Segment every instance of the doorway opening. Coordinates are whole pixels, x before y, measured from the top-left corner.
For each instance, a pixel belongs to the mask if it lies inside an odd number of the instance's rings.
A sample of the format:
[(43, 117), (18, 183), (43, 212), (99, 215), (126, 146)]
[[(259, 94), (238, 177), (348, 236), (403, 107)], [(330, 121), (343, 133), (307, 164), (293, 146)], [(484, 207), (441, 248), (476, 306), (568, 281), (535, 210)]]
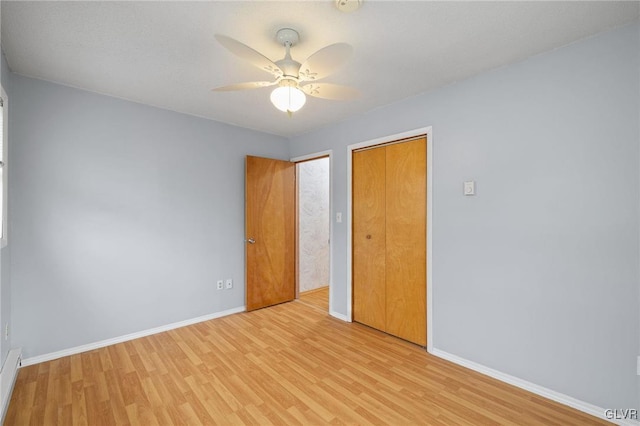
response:
[[(246, 310), (251, 311), (299, 299), (300, 290), (299, 279), (300, 264), (297, 246), (302, 246), (303, 256), (303, 282), (302, 292), (324, 288), (316, 292), (325, 294), (321, 310), (339, 318), (340, 314), (334, 312), (332, 302), (335, 295), (332, 281), (333, 257), (331, 248), (333, 231), (333, 224), (330, 219), (332, 204), (331, 200), (332, 150), (286, 160), (246, 156), (245, 175), (245, 240)], [(323, 202), (311, 210), (320, 210), (326, 222), (323, 232), (307, 231), (303, 221), (303, 231), (299, 232), (298, 174), (299, 164), (325, 158), (323, 168), (323, 196), (315, 197)], [(305, 284), (305, 277), (309, 267), (304, 264), (307, 253), (314, 262), (324, 258), (324, 268), (311, 268), (311, 276), (317, 278), (310, 284)], [(309, 235), (316, 248), (306, 248), (304, 241), (300, 244), (298, 234)], [(341, 214), (337, 214), (336, 220), (340, 221)], [(325, 270), (321, 275), (317, 270)], [(316, 300), (322, 294), (316, 294)]]
[(296, 298), (301, 302), (328, 313), (331, 270), (330, 260), (331, 256), (330, 244), (331, 226), (330, 193), (331, 167), (329, 154), (296, 162), (296, 216), (297, 232), (296, 257), (297, 261), (296, 274)]

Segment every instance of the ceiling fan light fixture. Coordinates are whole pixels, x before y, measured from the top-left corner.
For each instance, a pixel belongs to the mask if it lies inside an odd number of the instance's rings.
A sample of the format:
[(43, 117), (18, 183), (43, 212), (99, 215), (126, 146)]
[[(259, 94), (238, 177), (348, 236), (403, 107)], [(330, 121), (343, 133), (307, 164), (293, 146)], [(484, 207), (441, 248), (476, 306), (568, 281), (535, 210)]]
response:
[(273, 90), (270, 97), (272, 104), (280, 111), (291, 113), (298, 111), (303, 107), (306, 101), (306, 96), (300, 89), (292, 85), (283, 85)]
[[(306, 102), (306, 95), (313, 97), (334, 100), (349, 100), (358, 97), (358, 91), (349, 87), (317, 81), (330, 75), (345, 62), (352, 52), (352, 47), (346, 43), (335, 43), (324, 47), (314, 53), (301, 63), (293, 59), (291, 55), (291, 47), (297, 44), (300, 38), (298, 32), (290, 28), (282, 28), (277, 32), (276, 39), (285, 49), (284, 58), (274, 62), (250, 47), (232, 38), (219, 34), (215, 35), (216, 40), (230, 52), (239, 57), (246, 60), (258, 68), (271, 74), (275, 80), (246, 82), (219, 87), (211, 89), (216, 92), (257, 89), (270, 86), (278, 86), (271, 94), (270, 98), (273, 105), (279, 110), (285, 112), (290, 116), (304, 106)], [(363, 0), (342, 0), (348, 2), (355, 1), (359, 3)]]

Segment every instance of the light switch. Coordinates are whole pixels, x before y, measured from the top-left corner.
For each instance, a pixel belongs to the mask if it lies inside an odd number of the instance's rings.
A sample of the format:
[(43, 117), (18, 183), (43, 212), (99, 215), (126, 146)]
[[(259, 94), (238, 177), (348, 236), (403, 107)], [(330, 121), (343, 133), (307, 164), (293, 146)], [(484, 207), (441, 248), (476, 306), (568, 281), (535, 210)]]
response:
[(342, 223), (342, 214), (341, 212), (337, 212), (336, 215), (336, 222), (338, 223)]
[(464, 190), (463, 192), (465, 196), (470, 196), (475, 195), (475, 181), (465, 181), (464, 184)]

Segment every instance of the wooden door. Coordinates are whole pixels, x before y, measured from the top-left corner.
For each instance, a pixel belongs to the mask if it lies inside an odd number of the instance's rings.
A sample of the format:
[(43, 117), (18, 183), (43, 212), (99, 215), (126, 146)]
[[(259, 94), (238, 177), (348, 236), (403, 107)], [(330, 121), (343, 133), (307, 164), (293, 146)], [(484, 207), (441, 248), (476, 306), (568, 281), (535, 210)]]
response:
[(353, 212), (353, 262), (352, 266), (353, 276), (353, 320), (381, 330), (385, 330), (386, 317), (385, 286), (385, 211), (386, 207), (385, 196), (385, 150), (378, 148), (353, 153)]
[(426, 138), (387, 146), (386, 149), (386, 325), (386, 332), (421, 345), (426, 346)]
[(420, 345), (426, 346), (426, 138), (353, 152), (353, 255), (352, 260), (353, 282), (353, 320), (359, 322)]
[(246, 271), (246, 307), (249, 311), (293, 300), (295, 296), (295, 164), (287, 161), (247, 156), (246, 161)]

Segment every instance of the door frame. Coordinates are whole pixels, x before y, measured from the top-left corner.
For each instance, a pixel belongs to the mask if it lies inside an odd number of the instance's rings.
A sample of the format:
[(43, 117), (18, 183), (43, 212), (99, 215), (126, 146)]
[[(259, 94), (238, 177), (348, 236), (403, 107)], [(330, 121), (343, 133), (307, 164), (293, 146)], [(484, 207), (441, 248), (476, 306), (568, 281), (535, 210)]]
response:
[(346, 321), (353, 322), (353, 289), (352, 262), (353, 258), (352, 247), (352, 216), (353, 176), (353, 151), (371, 146), (389, 143), (403, 139), (426, 135), (427, 154), (426, 216), (426, 288), (427, 330), (425, 330), (427, 339), (427, 351), (431, 353), (433, 349), (433, 302), (432, 291), (433, 277), (432, 244), (433, 192), (433, 146), (432, 125), (404, 132), (381, 137), (353, 144), (347, 146), (347, 268), (347, 314)]
[(298, 253), (299, 249), (298, 245), (299, 241), (298, 229), (299, 225), (298, 208), (298, 186), (299, 182), (297, 174), (297, 163), (299, 163), (329, 157), (329, 227), (330, 225), (329, 234), (329, 313), (333, 312), (333, 296), (334, 292), (333, 275), (333, 249), (334, 237), (333, 202), (333, 150), (327, 150), (296, 157), (290, 158), (291, 162), (296, 163), (296, 180), (295, 184), (296, 206), (295, 222), (296, 236), (295, 265), (296, 268), (295, 275), (295, 289), (296, 300), (299, 296), (299, 273), (298, 269), (299, 259)]

